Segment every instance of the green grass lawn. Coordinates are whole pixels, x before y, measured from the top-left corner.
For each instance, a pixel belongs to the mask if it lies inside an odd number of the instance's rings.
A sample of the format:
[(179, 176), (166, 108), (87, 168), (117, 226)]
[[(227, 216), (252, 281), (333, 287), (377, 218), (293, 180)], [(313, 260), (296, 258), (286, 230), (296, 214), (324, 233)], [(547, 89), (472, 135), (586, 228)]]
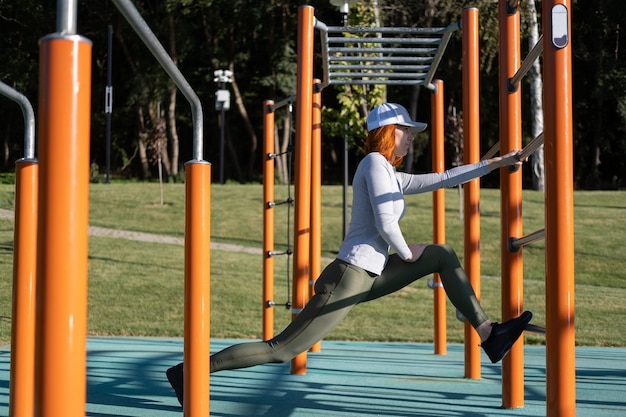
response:
[[(89, 333), (95, 335), (183, 336), (183, 246), (140, 242), (104, 237), (91, 237), (89, 245)], [(626, 192), (575, 192), (576, 339), (578, 345), (626, 346), (626, 302), (626, 258), (620, 253), (626, 237)], [(159, 184), (151, 183), (92, 184), (90, 199), (90, 221), (91, 225), (183, 237), (184, 227), (184, 185), (165, 184), (164, 205), (160, 204)], [(262, 255), (213, 250), (211, 254), (211, 332), (214, 337), (239, 338), (259, 338), (261, 334)], [(425, 278), (397, 293), (376, 301), (357, 306), (328, 339), (432, 342), (432, 292), (427, 287)], [(262, 185), (212, 185), (211, 235), (213, 241), (262, 248)], [(494, 320), (500, 320), (500, 240), (499, 191), (483, 190), (481, 194), (481, 298), (483, 306)], [(544, 241), (524, 247), (524, 285), (525, 307), (534, 311), (536, 324), (545, 322), (545, 272)], [(10, 341), (13, 240), (13, 221), (0, 218), (0, 344)], [(323, 224), (322, 257), (333, 258), (340, 243), (342, 232), (342, 190), (340, 186), (324, 186), (323, 191)], [(408, 241), (428, 242), (432, 237), (432, 195), (407, 196), (408, 210), (402, 225)], [(447, 190), (446, 195), (446, 238), (461, 257), (463, 253), (462, 231), (457, 190)], [(282, 306), (287, 300), (287, 258), (276, 258), (276, 331), (280, 330), (290, 319), (291, 313)], [(543, 227), (543, 194), (524, 190), (524, 234)], [(287, 206), (276, 207), (276, 251), (287, 245)], [(448, 307), (448, 339), (453, 342), (462, 342), (462, 324), (455, 319), (453, 307)], [(14, 185), (0, 185), (0, 208), (14, 209)], [(287, 186), (276, 186), (277, 202), (287, 196)], [(540, 336), (526, 335), (527, 342), (544, 343)]]

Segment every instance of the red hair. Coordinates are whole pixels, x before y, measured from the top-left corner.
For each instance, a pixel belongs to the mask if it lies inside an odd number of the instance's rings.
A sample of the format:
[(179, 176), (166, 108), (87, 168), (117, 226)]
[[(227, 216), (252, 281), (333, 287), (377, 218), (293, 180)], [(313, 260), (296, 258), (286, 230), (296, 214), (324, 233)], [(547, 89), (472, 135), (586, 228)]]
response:
[(392, 124), (374, 129), (368, 133), (364, 149), (365, 153), (368, 154), (372, 152), (377, 152), (384, 156), (394, 167), (398, 166), (402, 161), (404, 157), (395, 157), (394, 155), (396, 139), (395, 134), (396, 125)]

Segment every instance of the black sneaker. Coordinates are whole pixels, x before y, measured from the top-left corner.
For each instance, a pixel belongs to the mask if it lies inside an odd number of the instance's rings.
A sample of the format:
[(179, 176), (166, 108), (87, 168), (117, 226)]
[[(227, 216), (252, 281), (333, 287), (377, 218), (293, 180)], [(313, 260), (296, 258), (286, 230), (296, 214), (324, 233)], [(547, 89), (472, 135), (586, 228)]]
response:
[(492, 331), (488, 339), (481, 344), (482, 348), (487, 354), (492, 363), (496, 363), (506, 356), (513, 345), (523, 332), (526, 326), (532, 318), (532, 313), (529, 311), (525, 311), (518, 317), (503, 323), (492, 323)]
[(179, 402), (183, 407), (183, 384), (184, 380), (183, 373), (183, 362), (170, 368), (166, 372), (167, 378), (175, 392)]

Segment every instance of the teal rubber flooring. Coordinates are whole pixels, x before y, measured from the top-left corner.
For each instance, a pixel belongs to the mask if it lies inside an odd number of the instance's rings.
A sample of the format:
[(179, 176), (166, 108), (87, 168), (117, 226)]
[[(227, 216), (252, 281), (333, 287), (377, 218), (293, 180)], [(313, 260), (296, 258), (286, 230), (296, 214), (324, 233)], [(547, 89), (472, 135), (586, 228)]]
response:
[[(442, 416), (546, 416), (545, 346), (525, 346), (525, 407), (516, 409), (503, 409), (501, 399), (501, 367), (490, 363), (484, 354), (481, 380), (464, 379), (463, 345), (449, 344), (447, 356), (434, 355), (432, 344), (323, 341), (321, 353), (308, 353), (307, 375), (290, 375), (289, 364), (270, 364), (240, 370), (219, 372), (211, 375), (211, 416), (223, 417), (248, 416), (295, 417)], [(182, 360), (183, 340), (179, 338), (151, 338), (89, 337), (88, 343), (86, 416), (97, 417), (128, 416), (165, 417), (182, 416), (182, 411), (165, 377), (165, 370)], [(626, 348), (578, 347), (576, 351), (577, 417), (613, 417), (626, 415)], [(0, 415), (8, 415), (10, 351), (7, 346), (0, 348)], [(216, 339), (210, 343), (213, 352), (240, 341)]]

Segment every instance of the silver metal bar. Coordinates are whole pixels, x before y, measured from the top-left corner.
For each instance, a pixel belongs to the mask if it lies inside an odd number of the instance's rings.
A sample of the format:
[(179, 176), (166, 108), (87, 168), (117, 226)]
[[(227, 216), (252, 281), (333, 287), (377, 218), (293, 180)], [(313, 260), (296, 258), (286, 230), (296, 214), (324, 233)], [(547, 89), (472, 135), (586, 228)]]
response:
[(67, 35), (73, 35), (77, 33), (77, 0), (57, 0), (57, 7), (56, 30), (59, 34)]
[(545, 229), (540, 229), (523, 237), (518, 239), (512, 238), (511, 237), (510, 246), (516, 250), (526, 245), (531, 243), (545, 238)]
[(521, 80), (528, 72), (532, 66), (535, 61), (543, 51), (543, 34), (542, 34), (535, 45), (523, 61), (520, 66), (516, 73), (509, 79), (509, 83), (510, 87), (516, 89)]
[(424, 28), (404, 27), (367, 27), (351, 26), (347, 27), (337, 26), (325, 26), (324, 24), (326, 32), (333, 33), (370, 33), (393, 34), (422, 34), (441, 35), (447, 31), (447, 27)]
[(491, 158), (497, 154), (499, 152), (500, 148), (500, 140), (493, 145), (481, 159), (482, 160), (486, 160)]
[(390, 54), (394, 53), (403, 54), (411, 54), (420, 55), (429, 54), (434, 55), (438, 52), (438, 48), (388, 48), (348, 47), (329, 47), (328, 51), (332, 53), (336, 52), (341, 53), (366, 53), (370, 54), (383, 53)]
[(526, 147), (523, 148), (519, 155), (519, 160), (525, 160), (537, 150), (543, 144), (544, 140), (544, 133), (542, 132), (536, 137), (528, 143)]
[(441, 42), (441, 38), (387, 38), (367, 37), (363, 38), (345, 37), (328, 37), (328, 43), (340, 43), (344, 44), (363, 43), (390, 44), (410, 44), (437, 45)]
[(394, 56), (333, 56), (331, 57), (327, 57), (327, 62), (375, 62), (398, 63), (414, 63), (429, 64), (433, 62), (433, 56), (412, 57)]
[(431, 82), (442, 58), (448, 43), (451, 37), (454, 32), (460, 29), (460, 24), (461, 23), (457, 22), (448, 26), (442, 38), (442, 41), (437, 51), (430, 69), (425, 80), (424, 84), (429, 90), (434, 90), (434, 86)]
[(30, 160), (35, 159), (35, 118), (33, 108), (29, 100), (25, 96), (9, 86), (0, 81), (0, 94), (16, 102), (20, 105), (24, 119), (24, 159)]
[(375, 79), (369, 80), (349, 79), (344, 79), (342, 80), (332, 80), (330, 84), (335, 85), (422, 85), (424, 84), (423, 80), (393, 80)]
[(418, 79), (425, 79), (426, 75), (425, 73), (408, 73), (386, 72), (337, 72), (335, 73), (331, 73), (329, 77), (334, 78), (380, 78), (399, 79), (397, 78)]
[(314, 28), (320, 31), (320, 35), (321, 43), (322, 65), (324, 69), (322, 82), (319, 88), (322, 89), (329, 85), (329, 72), (328, 68), (329, 62), (328, 39), (328, 27), (322, 22), (315, 18), (314, 19)]
[(281, 100), (273, 104), (268, 106), (268, 111), (273, 112), (280, 108), (281, 108), (296, 101), (296, 96), (297, 95), (293, 94), (284, 99)]
[(430, 68), (426, 65), (353, 65), (349, 64), (345, 65), (340, 65), (332, 64), (328, 66), (330, 70), (340, 69), (343, 70), (400, 70), (407, 71), (424, 72)]
[(193, 124), (193, 159), (200, 162), (203, 158), (203, 114), (201, 102), (196, 94), (178, 68), (174, 63), (148, 25), (139, 13), (130, 0), (113, 0), (113, 2), (157, 60), (168, 74), (182, 93), (187, 99), (191, 105)]

